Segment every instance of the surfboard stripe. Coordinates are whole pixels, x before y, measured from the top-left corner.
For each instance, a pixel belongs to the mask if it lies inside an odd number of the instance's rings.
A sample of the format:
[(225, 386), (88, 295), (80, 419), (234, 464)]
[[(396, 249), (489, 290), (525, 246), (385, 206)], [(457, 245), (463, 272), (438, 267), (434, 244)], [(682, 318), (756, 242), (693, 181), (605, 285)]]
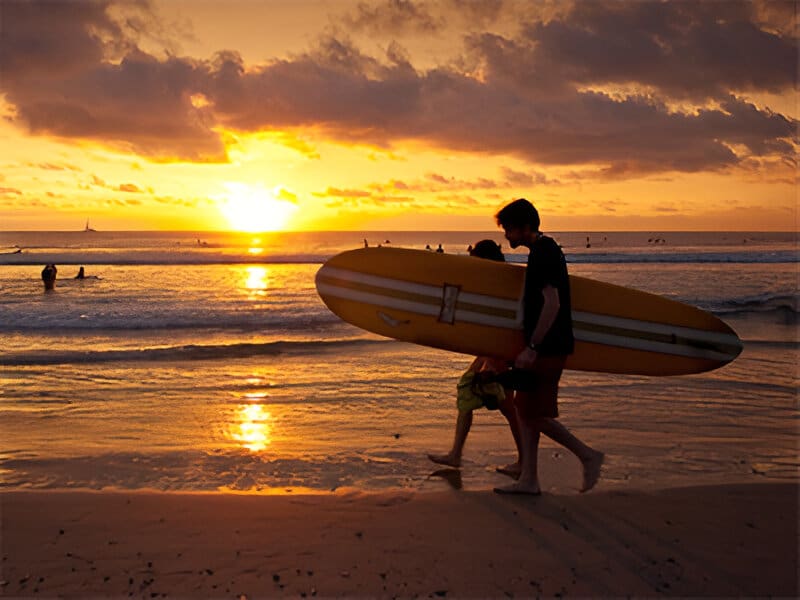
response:
[[(726, 356), (735, 357), (741, 352), (741, 346), (737, 337), (720, 333), (699, 330), (677, 326), (672, 326), (590, 313), (573, 311), (573, 328), (588, 334), (602, 334), (621, 339), (638, 339), (660, 344), (664, 347), (685, 347), (697, 350), (706, 350)], [(679, 353), (683, 356), (695, 356), (695, 354)], [(641, 349), (636, 345), (627, 347)], [(623, 345), (616, 342), (614, 345)]]
[(671, 336), (675, 335), (713, 344), (738, 344), (738, 338), (730, 334), (666, 324), (638, 320), (573, 310), (572, 316), (574, 320), (589, 324), (626, 330), (633, 330), (651, 333), (655, 335)]
[[(400, 290), (392, 290), (330, 278), (320, 278), (324, 285), (328, 285), (338, 289), (349, 289), (354, 291), (397, 300), (404, 300), (418, 304), (425, 304), (435, 306), (437, 313), (441, 306), (442, 296), (442, 289), (438, 288), (438, 297), (411, 293)], [(516, 311), (510, 311), (473, 303), (463, 302), (460, 295), (456, 303), (456, 308), (462, 311), (471, 312), (507, 319), (516, 324)]]
[[(320, 292), (330, 296), (364, 303), (381, 307), (392, 308), (425, 316), (438, 317), (441, 309), (440, 305), (441, 299), (437, 299), (436, 303), (417, 302), (399, 297), (378, 294), (332, 285), (318, 280), (317, 287)], [(515, 319), (509, 319), (483, 313), (465, 310), (457, 305), (455, 316), (457, 321), (508, 329), (518, 329), (518, 325)]]
[[(578, 311), (573, 311), (573, 323), (576, 339), (585, 341), (659, 353), (717, 360), (727, 360), (739, 354), (741, 347), (738, 338), (734, 335)], [(428, 316), (438, 317), (442, 302), (442, 287), (413, 283), (324, 266), (318, 275), (318, 287), (320, 292), (336, 297)], [(458, 321), (516, 330), (521, 329), (521, 310), (509, 310), (509, 305), (519, 306), (519, 302), (479, 294), (461, 293), (456, 303), (455, 319)]]
[[(348, 270), (333, 267), (323, 266), (317, 276), (326, 279), (335, 279), (389, 289), (399, 290), (437, 297), (441, 296), (442, 289), (440, 285), (436, 286), (421, 284)], [(515, 299), (510, 299), (468, 292), (464, 292), (460, 296), (465, 302), (478, 304), (516, 312), (519, 308), (519, 302)]]
[(600, 344), (672, 355), (706, 359), (718, 361), (728, 361), (737, 356), (739, 352), (721, 352), (711, 349), (682, 344), (667, 343), (649, 340), (642, 338), (622, 336), (575, 328), (574, 333), (576, 341), (580, 341)]

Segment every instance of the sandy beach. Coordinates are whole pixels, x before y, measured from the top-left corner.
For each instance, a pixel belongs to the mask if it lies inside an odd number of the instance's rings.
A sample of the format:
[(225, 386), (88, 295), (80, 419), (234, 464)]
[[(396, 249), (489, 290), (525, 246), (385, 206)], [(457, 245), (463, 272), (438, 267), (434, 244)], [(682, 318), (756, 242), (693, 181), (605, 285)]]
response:
[(123, 492), (9, 492), (2, 495), (2, 593), (6, 596), (200, 597), (341, 596), (417, 597), (646, 596), (798, 596), (798, 543), (797, 526), (798, 488), (793, 482), (674, 488), (655, 491), (598, 491), (585, 495), (549, 495), (538, 497), (501, 497), (489, 492), (408, 492), (260, 495)]

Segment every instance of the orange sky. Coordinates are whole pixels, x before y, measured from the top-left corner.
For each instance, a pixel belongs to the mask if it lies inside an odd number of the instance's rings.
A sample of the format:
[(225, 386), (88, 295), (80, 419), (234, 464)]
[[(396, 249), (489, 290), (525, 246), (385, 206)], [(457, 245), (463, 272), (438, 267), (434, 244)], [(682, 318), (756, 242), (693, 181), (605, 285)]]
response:
[(80, 229), (88, 218), (96, 229), (297, 230), (494, 229), (493, 213), (512, 197), (527, 196), (541, 209), (544, 230), (797, 230), (797, 14), (793, 2), (538, 2), (502, 0), (262, 1), (167, 0), (139, 2), (0, 3), (0, 115), (0, 227), (5, 230)]

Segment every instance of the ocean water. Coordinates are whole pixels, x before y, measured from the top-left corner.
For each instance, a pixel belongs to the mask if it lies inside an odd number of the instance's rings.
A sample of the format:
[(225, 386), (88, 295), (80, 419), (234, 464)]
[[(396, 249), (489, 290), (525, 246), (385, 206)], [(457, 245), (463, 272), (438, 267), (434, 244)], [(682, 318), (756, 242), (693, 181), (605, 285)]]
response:
[[(403, 488), (426, 491), (450, 486), (482, 490), (506, 481), (493, 468), (514, 460), (513, 440), (498, 412), (477, 411), (460, 472), (442, 471), (426, 459), (426, 452), (444, 452), (451, 444), (455, 417), (455, 383), (471, 357), (397, 342), (350, 327), (328, 311), (315, 292), (314, 275), (325, 258), (365, 243), (420, 248), (442, 244), (446, 252), (465, 253), (467, 245), (486, 237), (504, 241), (494, 232), (356, 232), (249, 234), (149, 232), (0, 232), (0, 488), (134, 489), (271, 492)], [(561, 420), (586, 442), (608, 453), (601, 486), (616, 488), (749, 481), (800, 480), (798, 400), (798, 297), (800, 254), (794, 233), (572, 233), (552, 234), (563, 245), (572, 273), (661, 294), (711, 311), (728, 322), (744, 341), (744, 353), (731, 364), (710, 373), (664, 379), (567, 371), (562, 379)], [(574, 459), (550, 441), (542, 442), (542, 487), (555, 492), (574, 493), (579, 471)], [(56, 291), (44, 293), (39, 271), (48, 262), (60, 268)], [(507, 258), (522, 263), (526, 254), (514, 251)], [(73, 279), (82, 264), (89, 279)]]

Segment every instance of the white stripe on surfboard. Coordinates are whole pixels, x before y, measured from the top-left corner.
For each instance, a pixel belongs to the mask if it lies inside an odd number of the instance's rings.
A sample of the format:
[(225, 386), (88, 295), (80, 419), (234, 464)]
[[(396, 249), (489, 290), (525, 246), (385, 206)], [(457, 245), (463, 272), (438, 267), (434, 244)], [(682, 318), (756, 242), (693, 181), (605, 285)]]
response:
[[(425, 316), (439, 317), (441, 309), (440, 305), (426, 304), (389, 296), (385, 296), (341, 287), (322, 282), (317, 282), (317, 288), (320, 293), (335, 297), (364, 303), (387, 308), (392, 308)], [(515, 330), (520, 328), (516, 320), (459, 309), (455, 310), (455, 321), (471, 323)]]
[[(682, 344), (667, 343), (583, 330), (577, 323), (574, 332), (576, 340), (657, 353), (727, 362), (734, 355)], [(419, 303), (397, 298), (362, 292), (348, 288), (343, 288), (320, 282), (318, 286), (320, 292), (326, 295), (392, 309), (401, 310), (415, 314), (436, 318), (439, 314), (439, 307), (434, 305)], [(518, 326), (511, 320), (460, 310), (456, 310), (457, 321), (510, 329), (519, 330)]]
[(684, 345), (651, 341), (638, 338), (633, 338), (591, 331), (582, 330), (574, 327), (574, 336), (576, 341), (580, 341), (644, 351), (695, 358), (707, 359), (722, 362), (729, 362), (737, 354), (717, 352), (713, 350)]
[[(355, 271), (325, 266), (320, 271), (321, 275), (346, 281), (395, 290), (413, 293), (440, 299), (442, 294), (442, 286), (427, 285), (367, 274)], [(459, 294), (459, 301), (505, 310), (518, 311), (520, 304), (518, 300), (511, 300), (487, 295), (463, 292)]]
[(735, 346), (740, 344), (738, 338), (728, 333), (714, 332), (681, 326), (603, 315), (581, 311), (572, 311), (573, 321), (614, 328), (670, 336), (676, 336), (690, 339), (694, 341), (704, 342)]

